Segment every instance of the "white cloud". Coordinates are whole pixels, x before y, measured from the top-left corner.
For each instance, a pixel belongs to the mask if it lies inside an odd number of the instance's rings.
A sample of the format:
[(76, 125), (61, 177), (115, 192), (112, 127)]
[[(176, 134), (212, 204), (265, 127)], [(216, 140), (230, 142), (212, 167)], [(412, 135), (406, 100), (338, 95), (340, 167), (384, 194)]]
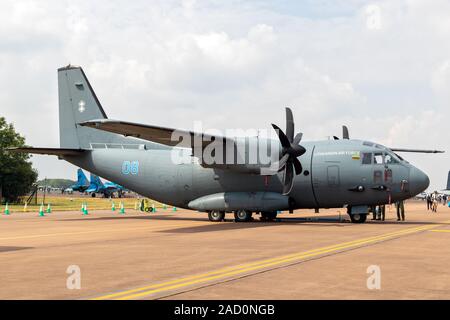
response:
[(366, 16), (366, 27), (371, 30), (378, 30), (382, 28), (382, 15), (380, 6), (373, 4), (367, 6), (365, 10)]

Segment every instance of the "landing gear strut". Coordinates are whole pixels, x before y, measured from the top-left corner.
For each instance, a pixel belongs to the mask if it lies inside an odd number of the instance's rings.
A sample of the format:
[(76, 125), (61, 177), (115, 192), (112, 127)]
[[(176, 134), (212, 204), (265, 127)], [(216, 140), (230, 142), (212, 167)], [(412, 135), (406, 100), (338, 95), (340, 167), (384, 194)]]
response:
[(223, 211), (213, 210), (208, 212), (208, 217), (210, 221), (215, 222), (219, 222), (224, 220), (225, 214)]
[(252, 212), (247, 210), (236, 210), (234, 214), (235, 218), (235, 222), (246, 222), (251, 221), (252, 217)]

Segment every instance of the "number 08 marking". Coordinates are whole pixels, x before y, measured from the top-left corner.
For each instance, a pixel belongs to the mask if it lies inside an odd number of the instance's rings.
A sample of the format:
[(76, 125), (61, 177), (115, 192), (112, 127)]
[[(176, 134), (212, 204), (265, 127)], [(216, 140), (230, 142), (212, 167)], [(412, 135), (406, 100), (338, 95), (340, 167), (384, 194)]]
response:
[(122, 174), (126, 175), (130, 174), (134, 175), (138, 175), (139, 171), (139, 161), (123, 161), (122, 168)]

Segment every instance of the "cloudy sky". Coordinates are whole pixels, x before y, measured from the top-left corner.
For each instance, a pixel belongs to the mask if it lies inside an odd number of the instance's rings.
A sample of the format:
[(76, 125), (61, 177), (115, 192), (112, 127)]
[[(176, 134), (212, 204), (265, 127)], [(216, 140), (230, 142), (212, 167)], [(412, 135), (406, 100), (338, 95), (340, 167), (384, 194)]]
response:
[[(304, 140), (326, 139), (329, 135), (341, 135), (341, 124), (348, 124), (351, 137), (376, 141), (389, 146), (443, 149), (449, 152), (440, 155), (406, 154), (406, 158), (429, 174), (433, 190), (444, 187), (450, 165), (450, 107), (450, 2), (446, 0), (363, 1), (359, 0), (197, 1), (193, 0), (133, 1), (100, 0), (94, 1), (37, 1), (3, 0), (0, 15), (0, 113), (25, 136), (29, 145), (59, 147), (56, 69), (69, 63), (82, 65), (110, 118), (188, 129), (193, 128), (195, 121), (202, 120), (204, 128), (269, 128), (271, 121), (284, 127), (284, 106), (292, 106), (297, 130), (304, 132)], [(33, 160), (41, 178), (75, 177), (75, 167), (51, 157), (35, 156)]]

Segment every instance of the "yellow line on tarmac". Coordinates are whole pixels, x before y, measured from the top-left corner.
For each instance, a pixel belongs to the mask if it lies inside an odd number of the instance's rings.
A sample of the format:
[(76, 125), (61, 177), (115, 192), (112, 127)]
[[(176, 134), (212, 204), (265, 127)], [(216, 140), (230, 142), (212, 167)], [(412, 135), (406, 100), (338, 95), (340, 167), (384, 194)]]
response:
[(355, 240), (335, 245), (320, 248), (298, 253), (267, 259), (261, 261), (224, 268), (214, 271), (197, 275), (190, 276), (161, 283), (102, 296), (95, 298), (95, 300), (112, 299), (112, 298), (121, 300), (126, 299), (133, 299), (145, 296), (159, 292), (171, 290), (184, 287), (195, 284), (202, 283), (217, 279), (224, 278), (270, 267), (317, 256), (363, 245), (377, 242), (391, 238), (423, 231), (437, 227), (437, 225), (431, 226), (424, 226), (406, 229), (377, 236)]
[[(32, 238), (51, 237), (56, 236), (79, 235), (85, 234), (102, 233), (114, 232), (133, 231), (137, 231), (141, 230), (146, 231), (163, 230), (167, 228), (171, 228), (175, 227), (186, 226), (186, 223), (179, 223), (177, 224), (165, 225), (161, 225), (150, 227), (126, 228), (109, 229), (99, 230), (88, 231), (70, 232), (65, 232), (45, 234), (41, 234), (29, 235), (10, 237), (0, 238), (0, 241), (9, 240), (28, 239)], [(188, 224), (191, 226), (196, 224)]]
[(445, 230), (437, 229), (435, 230), (428, 230), (434, 232), (435, 232), (450, 233), (450, 230)]

